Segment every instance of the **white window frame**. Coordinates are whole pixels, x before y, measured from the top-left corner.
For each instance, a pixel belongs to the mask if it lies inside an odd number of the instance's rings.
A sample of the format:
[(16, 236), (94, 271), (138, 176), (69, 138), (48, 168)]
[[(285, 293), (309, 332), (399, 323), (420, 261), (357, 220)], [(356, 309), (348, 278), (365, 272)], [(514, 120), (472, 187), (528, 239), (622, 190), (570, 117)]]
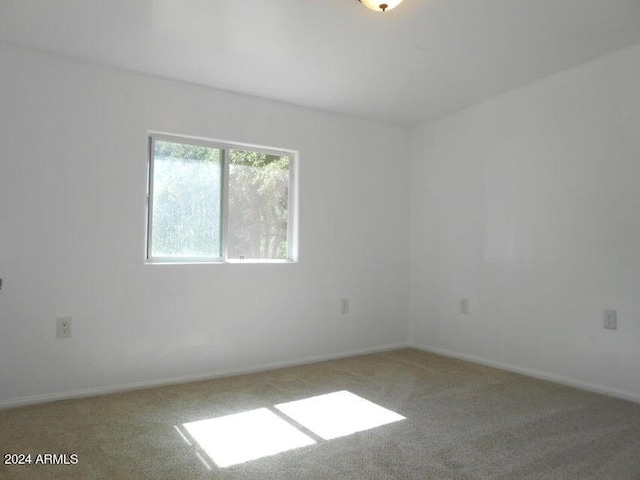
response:
[[(297, 230), (298, 216), (297, 193), (298, 183), (297, 179), (298, 155), (297, 151), (285, 149), (277, 149), (241, 143), (208, 139), (197, 137), (156, 132), (148, 132), (147, 179), (146, 207), (145, 264), (191, 264), (250, 263), (296, 263), (298, 255), (298, 235)], [(221, 226), (220, 230), (221, 252), (221, 257), (155, 257), (151, 256), (152, 248), (152, 242), (153, 194), (155, 141), (164, 141), (215, 148), (222, 151), (222, 161), (221, 210)], [(229, 152), (233, 149), (282, 156), (290, 156), (287, 214), (287, 259), (228, 259), (228, 250), (229, 216), (228, 212), (229, 198)]]

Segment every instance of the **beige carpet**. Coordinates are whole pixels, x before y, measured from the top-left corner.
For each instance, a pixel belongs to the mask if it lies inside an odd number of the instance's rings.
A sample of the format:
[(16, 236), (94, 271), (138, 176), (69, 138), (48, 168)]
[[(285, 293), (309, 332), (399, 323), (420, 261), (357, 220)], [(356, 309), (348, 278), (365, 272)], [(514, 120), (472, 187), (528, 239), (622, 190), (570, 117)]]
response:
[[(30, 453), (33, 461), (38, 453), (77, 454), (78, 465), (46, 465), (0, 466), (0, 479), (274, 479), (581, 479), (640, 479), (640, 405), (410, 349), (406, 349), (242, 376), (0, 411), (0, 453)], [(188, 432), (184, 424), (248, 411), (266, 408), (292, 428), (313, 440), (314, 444), (220, 469)], [(345, 390), (407, 418), (329, 441), (274, 409), (274, 405)]]

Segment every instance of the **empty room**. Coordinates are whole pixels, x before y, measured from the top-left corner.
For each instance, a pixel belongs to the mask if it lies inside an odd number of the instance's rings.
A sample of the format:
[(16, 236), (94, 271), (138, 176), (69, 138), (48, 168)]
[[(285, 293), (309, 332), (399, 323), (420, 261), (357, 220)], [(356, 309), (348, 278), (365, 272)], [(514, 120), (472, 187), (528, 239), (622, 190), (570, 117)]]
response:
[(629, 0), (117, 0), (0, 0), (0, 480), (396, 479), (401, 480), (640, 480), (640, 0)]

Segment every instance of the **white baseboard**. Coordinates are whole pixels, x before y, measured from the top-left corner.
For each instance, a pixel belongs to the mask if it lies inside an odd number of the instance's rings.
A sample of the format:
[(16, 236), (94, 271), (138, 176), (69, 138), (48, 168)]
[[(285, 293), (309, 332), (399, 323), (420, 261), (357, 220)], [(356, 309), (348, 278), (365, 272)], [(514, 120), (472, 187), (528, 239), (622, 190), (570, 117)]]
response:
[(4, 400), (0, 401), (0, 409), (5, 409), (69, 399), (79, 398), (169, 385), (199, 381), (259, 372), (332, 360), (379, 352), (390, 351), (410, 347), (409, 343), (398, 343), (362, 349), (322, 355), (311, 356), (289, 361), (284, 361), (225, 370), (193, 375), (166, 378), (125, 384), (115, 385), (48, 394), (37, 395)]
[(588, 383), (568, 377), (554, 374), (534, 369), (515, 366), (471, 355), (451, 351), (434, 347), (415, 344), (411, 344), (410, 347), (427, 352), (463, 360), (478, 364), (512, 372), (569, 386), (622, 399), (640, 403), (640, 395), (633, 393), (601, 385)]

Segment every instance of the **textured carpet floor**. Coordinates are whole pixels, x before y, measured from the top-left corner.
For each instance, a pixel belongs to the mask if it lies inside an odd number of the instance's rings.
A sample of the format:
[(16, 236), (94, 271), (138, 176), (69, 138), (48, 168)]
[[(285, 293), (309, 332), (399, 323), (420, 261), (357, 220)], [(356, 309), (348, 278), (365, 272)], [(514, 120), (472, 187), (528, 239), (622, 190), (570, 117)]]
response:
[[(573, 479), (640, 479), (640, 405), (547, 382), (410, 349), (406, 349), (248, 375), (0, 411), (0, 453), (30, 453), (33, 461), (38, 453), (78, 454), (78, 465), (44, 465), (0, 466), (0, 479), (111, 479), (262, 479), (284, 480), (289, 479)], [(233, 414), (342, 390), (352, 393), (404, 416), (404, 420), (326, 441), (292, 422), (288, 422), (316, 440), (315, 444), (225, 468), (219, 468), (187, 433), (183, 424)]]

